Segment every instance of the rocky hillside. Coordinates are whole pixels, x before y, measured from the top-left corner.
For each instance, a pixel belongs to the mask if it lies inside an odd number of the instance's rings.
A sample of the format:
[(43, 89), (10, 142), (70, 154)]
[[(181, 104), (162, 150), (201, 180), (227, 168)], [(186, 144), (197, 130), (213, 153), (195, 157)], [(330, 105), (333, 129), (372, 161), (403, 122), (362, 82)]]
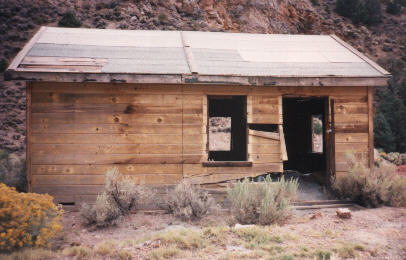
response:
[[(385, 12), (386, 4), (382, 5), (382, 22), (375, 26), (354, 25), (350, 19), (339, 16), (335, 11), (335, 0), (174, 0), (68, 0), (64, 1), (54, 0), (0, 0), (0, 69), (5, 67), (33, 34), (41, 25), (56, 26), (65, 12), (72, 11), (82, 23), (82, 27), (96, 28), (170, 30), (224, 31), (255, 33), (310, 34), (337, 34), (376, 61), (391, 71), (396, 70), (396, 77), (395, 81), (400, 82), (405, 78), (405, 66), (402, 60), (406, 60), (406, 7), (400, 15), (390, 15)], [(25, 109), (24, 82), (5, 82), (0, 77), (0, 147), (24, 155), (25, 141)]]

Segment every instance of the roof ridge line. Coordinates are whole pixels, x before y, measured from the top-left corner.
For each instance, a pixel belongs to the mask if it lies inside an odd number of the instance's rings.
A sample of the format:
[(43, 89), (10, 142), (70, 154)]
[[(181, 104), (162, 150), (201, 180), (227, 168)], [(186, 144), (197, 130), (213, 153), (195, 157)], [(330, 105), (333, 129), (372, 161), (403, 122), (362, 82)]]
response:
[(355, 48), (348, 44), (336, 35), (334, 34), (332, 34), (329, 36), (341, 45), (363, 60), (371, 66), (380, 73), (388, 76), (392, 74), (386, 70), (379, 65), (375, 62), (370, 59), (365, 55), (359, 51), (355, 49)]

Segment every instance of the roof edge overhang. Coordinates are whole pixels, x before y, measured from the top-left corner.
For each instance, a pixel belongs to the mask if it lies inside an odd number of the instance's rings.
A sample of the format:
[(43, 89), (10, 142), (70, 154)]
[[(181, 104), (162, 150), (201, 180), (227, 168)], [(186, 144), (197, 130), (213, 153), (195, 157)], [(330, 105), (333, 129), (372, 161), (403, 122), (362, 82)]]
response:
[(18, 69), (9, 69), (5, 73), (5, 80), (16, 80), (48, 82), (70, 82), (83, 83), (88, 82), (111, 83), (166, 84), (207, 84), (230, 85), (270, 86), (346, 86), (350, 87), (355, 86), (387, 86), (390, 75), (386, 75), (378, 77), (331, 76), (251, 76), (229, 75), (225, 76), (221, 75), (182, 74), (138, 74), (116, 73), (96, 73), (58, 72), (34, 72), (21, 71)]

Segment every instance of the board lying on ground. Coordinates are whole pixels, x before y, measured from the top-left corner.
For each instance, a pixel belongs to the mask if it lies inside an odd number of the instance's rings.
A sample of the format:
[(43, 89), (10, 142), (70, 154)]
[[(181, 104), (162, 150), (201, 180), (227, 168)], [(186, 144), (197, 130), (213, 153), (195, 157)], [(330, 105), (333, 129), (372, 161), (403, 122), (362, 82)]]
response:
[[(351, 151), (368, 166), (373, 164), (373, 134), (372, 87), (385, 85), (390, 74), (335, 36), (275, 35), (167, 31), (135, 31), (76, 29), (42, 27), (13, 61), (6, 73), (8, 79), (27, 80), (27, 174), (30, 191), (53, 194), (57, 201), (70, 204), (94, 200), (104, 182), (104, 173), (115, 165), (122, 173), (133, 176), (139, 183), (150, 185), (173, 185), (184, 179), (213, 188), (227, 181), (287, 170), (321, 173), (320, 179), (326, 183), (333, 175), (345, 174), (346, 169), (346, 152)], [(312, 152), (312, 136), (314, 116), (322, 123), (323, 149)], [(219, 146), (209, 144), (217, 140), (210, 138), (210, 132), (229, 139)], [(218, 122), (230, 122), (228, 127), (214, 128), (208, 123), (214, 117)], [(209, 147), (220, 147), (213, 151)]]

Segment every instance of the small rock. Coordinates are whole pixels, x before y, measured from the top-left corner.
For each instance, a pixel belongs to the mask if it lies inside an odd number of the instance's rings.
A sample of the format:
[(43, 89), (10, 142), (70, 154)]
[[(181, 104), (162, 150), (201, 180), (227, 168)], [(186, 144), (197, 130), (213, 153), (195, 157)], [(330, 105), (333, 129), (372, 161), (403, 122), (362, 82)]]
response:
[(347, 219), (347, 218), (351, 218), (351, 211), (347, 208), (338, 208), (336, 212), (338, 217), (340, 218)]

